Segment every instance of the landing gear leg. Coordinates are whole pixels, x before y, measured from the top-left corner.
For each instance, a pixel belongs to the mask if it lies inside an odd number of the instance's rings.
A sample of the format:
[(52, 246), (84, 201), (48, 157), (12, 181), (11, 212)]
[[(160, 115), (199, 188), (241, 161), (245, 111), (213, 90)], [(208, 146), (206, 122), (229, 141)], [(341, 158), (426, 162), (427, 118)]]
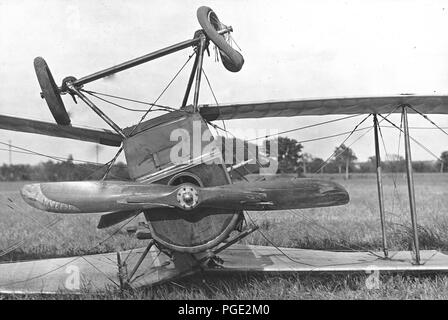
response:
[(128, 277), (126, 283), (129, 284), (140, 266), (152, 247), (155, 243), (156, 242), (152, 239), (151, 239), (148, 244), (145, 250), (142, 254), (131, 272)]

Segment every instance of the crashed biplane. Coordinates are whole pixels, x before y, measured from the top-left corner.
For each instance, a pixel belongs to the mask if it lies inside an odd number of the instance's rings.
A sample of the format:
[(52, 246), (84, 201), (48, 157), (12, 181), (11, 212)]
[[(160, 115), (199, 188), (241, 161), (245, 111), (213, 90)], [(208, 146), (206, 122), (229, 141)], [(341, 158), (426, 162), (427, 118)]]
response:
[[(209, 123), (219, 120), (253, 118), (340, 114), (384, 114), (400, 112), (406, 116), (410, 106), (424, 113), (448, 114), (448, 96), (429, 96), (403, 95), (380, 97), (336, 98), (235, 104), (201, 105), (199, 99), (204, 54), (211, 42), (217, 47), (224, 67), (231, 72), (238, 72), (244, 64), (243, 56), (228, 44), (225, 37), (234, 30), (220, 22), (213, 10), (207, 7), (199, 7), (197, 16), (202, 29), (196, 32), (193, 38), (78, 79), (70, 75), (57, 85), (44, 59), (38, 56), (33, 63), (45, 100), (57, 124), (0, 115), (0, 129), (20, 131), (91, 142), (123, 148), (132, 181), (117, 181), (109, 180), (37, 183), (24, 186), (20, 192), (25, 202), (37, 209), (62, 214), (100, 213), (98, 228), (110, 227), (142, 213), (146, 220), (145, 228), (136, 233), (137, 238), (148, 242), (147, 246), (136, 250), (79, 257), (50, 259), (0, 264), (0, 292), (48, 293), (61, 291), (80, 292), (84, 289), (101, 290), (112, 284), (120, 286), (137, 287), (152, 285), (201, 270), (217, 272), (240, 271), (358, 271), (375, 266), (382, 270), (448, 270), (448, 256), (432, 251), (418, 251), (418, 238), (415, 239), (417, 265), (407, 252), (398, 252), (391, 259), (384, 245), (384, 257), (366, 252), (331, 252), (267, 247), (238, 244), (240, 240), (256, 230), (255, 226), (243, 228), (243, 210), (273, 210), (277, 210), (336, 206), (348, 203), (349, 196), (346, 190), (337, 183), (315, 179), (275, 177), (253, 181), (232, 181), (220, 150), (199, 139), (199, 146), (188, 146), (180, 159), (173, 161), (172, 150), (177, 142), (170, 139), (171, 131), (181, 128), (189, 136), (209, 134)], [(83, 88), (91, 82), (187, 48), (194, 48), (195, 58), (182, 103), (177, 109), (127, 128), (122, 129), (88, 98)], [(108, 124), (112, 130), (89, 129), (73, 127), (61, 97), (64, 93), (81, 100)], [(67, 287), (67, 268), (72, 266), (79, 270), (82, 281), (82, 287)], [(410, 187), (411, 210), (414, 224), (413, 191)], [(194, 84), (193, 105), (187, 104)], [(122, 264), (122, 254), (129, 254), (126, 264)], [(379, 149), (377, 155), (380, 179)], [(406, 153), (410, 162), (409, 144)], [(407, 175), (412, 178), (412, 167)], [(429, 259), (431, 263), (419, 264)]]

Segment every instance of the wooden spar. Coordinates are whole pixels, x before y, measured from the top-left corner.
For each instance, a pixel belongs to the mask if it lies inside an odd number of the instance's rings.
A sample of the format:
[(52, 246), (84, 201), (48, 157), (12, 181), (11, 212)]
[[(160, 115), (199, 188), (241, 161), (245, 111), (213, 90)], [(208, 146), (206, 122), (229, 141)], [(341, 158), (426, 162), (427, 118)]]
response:
[(411, 221), (413, 230), (413, 239), (415, 250), (415, 260), (416, 264), (420, 265), (420, 256), (419, 245), (418, 228), (416, 210), (414, 185), (412, 164), (410, 144), (409, 128), (408, 124), (407, 109), (407, 105), (403, 105), (402, 110), (404, 129), (405, 154), (406, 162), (406, 167), (407, 179), (409, 198), (411, 217)]
[(196, 72), (196, 78), (194, 96), (193, 107), (194, 105), (194, 111), (197, 112), (198, 110), (198, 106), (200, 87), (201, 78), (202, 72), (203, 58), (204, 52), (206, 48), (206, 36), (203, 34), (201, 34), (200, 39), (200, 43), (199, 43), (197, 55), (198, 55), (198, 60)]
[(377, 184), (379, 205), (381, 226), (383, 251), (386, 258), (388, 258), (388, 254), (387, 239), (385, 227), (385, 218), (384, 201), (382, 181), (382, 173), (380, 152), (378, 134), (378, 122), (377, 115), (375, 114), (373, 115), (374, 129), (375, 151), (376, 164), (376, 168)]

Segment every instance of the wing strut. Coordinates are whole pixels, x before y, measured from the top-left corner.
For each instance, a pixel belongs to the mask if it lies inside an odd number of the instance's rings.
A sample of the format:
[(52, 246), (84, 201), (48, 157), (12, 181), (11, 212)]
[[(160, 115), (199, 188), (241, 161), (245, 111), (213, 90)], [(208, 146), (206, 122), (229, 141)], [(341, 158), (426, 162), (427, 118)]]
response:
[(376, 164), (376, 168), (377, 184), (379, 205), (382, 236), (382, 242), (383, 250), (385, 258), (389, 258), (388, 257), (387, 237), (385, 227), (385, 218), (384, 199), (383, 194), (382, 175), (381, 160), (379, 143), (378, 134), (379, 125), (377, 115), (373, 113), (374, 132), (375, 154)]
[(409, 131), (407, 111), (408, 105), (403, 105), (402, 110), (404, 129), (405, 154), (406, 162), (406, 170), (408, 189), (412, 228), (413, 228), (413, 236), (415, 255), (415, 261), (417, 265), (420, 265), (419, 237), (416, 211), (415, 196), (413, 174), (411, 154), (410, 140)]

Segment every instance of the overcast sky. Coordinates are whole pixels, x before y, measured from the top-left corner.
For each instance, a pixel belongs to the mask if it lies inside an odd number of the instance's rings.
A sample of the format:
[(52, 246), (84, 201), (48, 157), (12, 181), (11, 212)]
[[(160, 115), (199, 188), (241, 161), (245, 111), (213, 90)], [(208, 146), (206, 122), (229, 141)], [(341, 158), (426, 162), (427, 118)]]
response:
[[(204, 67), (220, 103), (325, 97), (383, 95), (406, 93), (427, 94), (448, 94), (448, 1), (262, 1), (258, 0), (234, 1), (116, 1), (36, 1), (0, 0), (0, 114), (53, 121), (45, 102), (39, 96), (40, 89), (33, 68), (33, 60), (37, 55), (45, 58), (58, 84), (68, 75), (80, 77), (121, 62), (190, 38), (199, 27), (195, 12), (200, 5), (207, 5), (214, 9), (221, 21), (234, 27), (233, 37), (241, 48), (246, 62), (239, 73), (230, 73), (211, 56), (205, 60)], [(193, 51), (189, 49), (85, 86), (89, 89), (152, 102)], [(95, 161), (95, 144), (63, 139), (0, 130), (0, 142), (8, 142), (43, 153), (64, 157), (71, 153), (77, 159)], [(268, 128), (284, 130), (332, 119), (338, 116), (302, 117), (231, 121), (226, 122), (228, 129), (240, 133), (242, 128), (249, 128), (253, 137), (259, 129)], [(300, 141), (351, 130), (361, 117), (294, 133), (290, 136)], [(82, 103), (75, 105), (70, 97), (63, 96), (74, 125), (106, 127), (104, 123)], [(448, 148), (448, 136), (436, 130), (413, 129), (410, 134), (437, 155)], [(185, 70), (159, 102), (177, 108), (181, 103), (189, 70)], [(304, 144), (304, 151), (326, 159), (345, 137), (336, 138)], [(128, 112), (106, 105), (100, 105), (121, 127), (136, 123), (142, 114)], [(352, 146), (359, 159), (365, 160), (374, 153), (372, 132)], [(387, 152), (397, 153), (398, 131), (384, 127)], [(13, 163), (36, 163), (47, 159), (35, 156), (13, 154)], [(417, 145), (413, 145), (413, 159), (434, 159)], [(114, 155), (115, 148), (101, 147), (100, 162), (106, 162)], [(409, 125), (425, 127), (432, 126), (425, 120), (412, 114)], [(204, 84), (200, 103), (214, 103), (208, 89)], [(448, 116), (430, 116), (439, 126), (448, 127)], [(0, 150), (0, 163), (8, 163), (8, 153)], [(399, 122), (399, 115), (391, 120)], [(348, 142), (354, 141), (362, 132)]]

